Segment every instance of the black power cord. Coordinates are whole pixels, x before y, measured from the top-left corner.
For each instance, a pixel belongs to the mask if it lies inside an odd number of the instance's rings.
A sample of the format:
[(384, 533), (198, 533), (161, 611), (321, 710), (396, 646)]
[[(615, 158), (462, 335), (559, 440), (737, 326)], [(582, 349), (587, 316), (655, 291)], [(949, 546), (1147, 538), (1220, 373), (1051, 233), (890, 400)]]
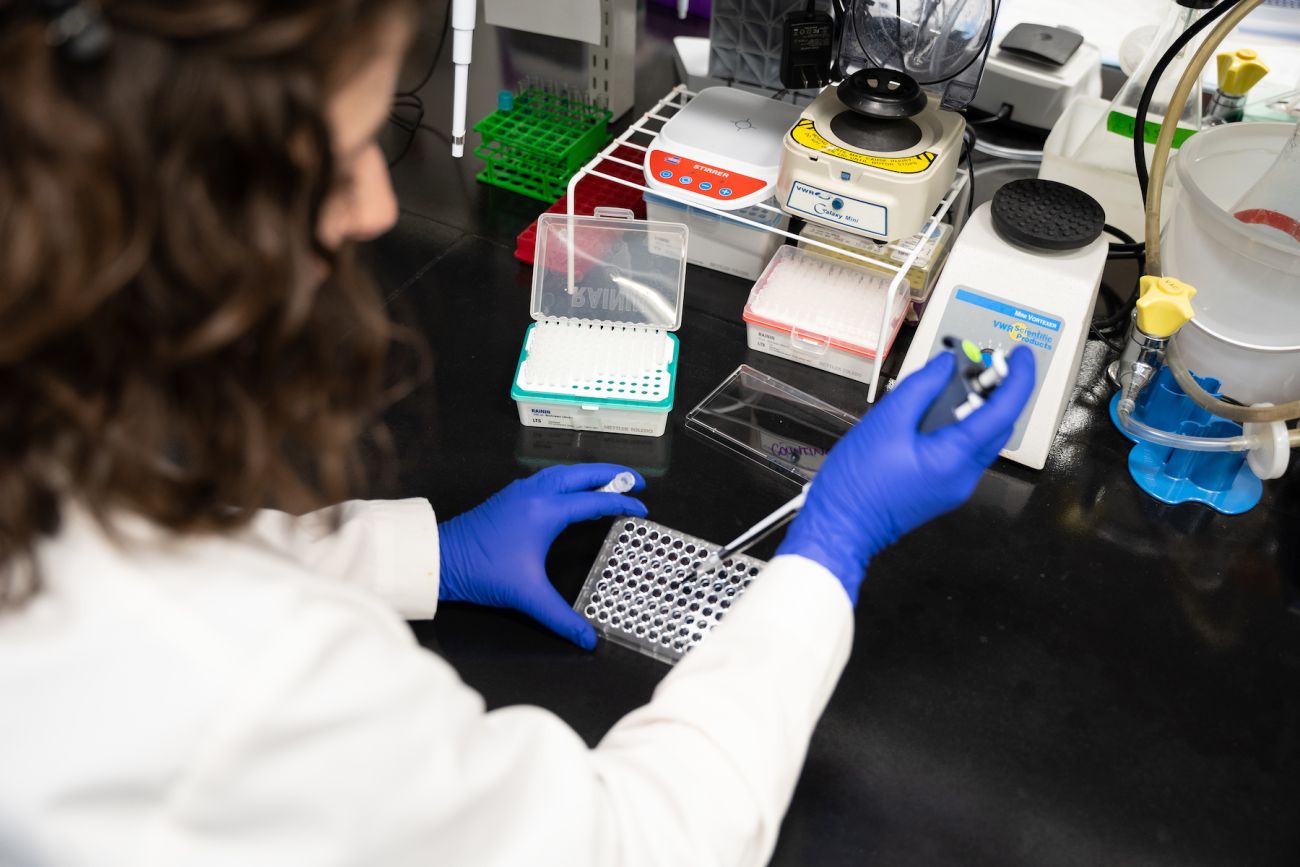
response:
[(976, 195), (975, 184), (975, 175), (973, 165), (973, 155), (977, 142), (977, 136), (974, 130), (969, 124), (963, 134), (963, 152), (960, 158), (965, 161), (968, 174), (967, 181), (968, 193), (963, 227), (972, 215)]
[(432, 78), (445, 47), (450, 31), (452, 12), (453, 0), (448, 0), (443, 24), (440, 30), (439, 41), (424, 75), (414, 87), (407, 90), (398, 92), (398, 96), (408, 97), (417, 95)]
[(1125, 303), (1124, 299), (1120, 297), (1119, 293), (1103, 281), (1099, 288), (1100, 294), (1106, 299), (1108, 312), (1112, 313)]
[(1013, 106), (1007, 103), (1003, 103), (996, 113), (976, 120), (967, 120), (968, 126), (974, 126), (991, 124), (1000, 122), (1008, 119), (1011, 115), (1013, 111)]
[(1129, 234), (1109, 224), (1104, 224), (1104, 232), (1118, 238), (1121, 243), (1110, 243), (1108, 258), (1134, 258), (1145, 252), (1145, 244), (1137, 241)]
[[(1140, 242), (1136, 242), (1132, 236), (1116, 227), (1107, 223), (1103, 227), (1103, 232), (1119, 239), (1124, 246), (1143, 246)], [(1120, 245), (1112, 244), (1112, 247)]]
[(1121, 243), (1110, 243), (1107, 260), (1136, 260), (1138, 274), (1138, 282), (1126, 298), (1121, 298), (1117, 292), (1104, 285), (1102, 289), (1111, 304), (1112, 312), (1107, 315), (1094, 319), (1090, 326), (1091, 333), (1114, 351), (1123, 350), (1122, 332), (1127, 326), (1139, 294), (1140, 279), (1145, 269), (1145, 245), (1135, 240), (1131, 235), (1107, 223), (1104, 232), (1118, 239)]
[(1133, 137), (1133, 149), (1136, 173), (1143, 202), (1146, 203), (1149, 181), (1149, 173), (1145, 153), (1147, 116), (1157, 87), (1161, 78), (1171, 64), (1189, 43), (1239, 3), (1242, 0), (1224, 0), (1191, 25), (1177, 37), (1157, 63), (1142, 93), (1135, 111), (1135, 127)]
[[(417, 133), (422, 130), (432, 133), (445, 141), (449, 141), (447, 134), (423, 122), (425, 115), (425, 108), (423, 100), (419, 93), (432, 78), (446, 45), (451, 26), (452, 2), (448, 0), (444, 20), (437, 45), (427, 68), (417, 84), (412, 89), (397, 91), (389, 117), (390, 123), (407, 133), (407, 139), (400, 151), (389, 163), (390, 169), (396, 166), (409, 152), (413, 145)], [(413, 116), (403, 116), (403, 111), (413, 112)]]

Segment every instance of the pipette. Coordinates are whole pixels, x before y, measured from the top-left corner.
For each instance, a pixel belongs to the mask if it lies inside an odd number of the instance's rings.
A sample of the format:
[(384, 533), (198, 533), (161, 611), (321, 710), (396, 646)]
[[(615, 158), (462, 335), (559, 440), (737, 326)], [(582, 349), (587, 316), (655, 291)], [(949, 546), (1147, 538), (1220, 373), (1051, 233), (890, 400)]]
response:
[(800, 493), (695, 567), (691, 576), (699, 575), (717, 567), (730, 558), (745, 551), (788, 523), (796, 516), (804, 504), (812, 482), (807, 482)]
[[(926, 433), (963, 420), (984, 404), (985, 399), (1001, 384), (1009, 371), (1005, 357), (1001, 351), (993, 352), (990, 365), (985, 364), (980, 350), (968, 341), (950, 337), (945, 339), (944, 344), (957, 360), (949, 384), (929, 408), (920, 426), (921, 432)], [(692, 577), (715, 568), (734, 555), (742, 553), (794, 519), (805, 503), (812, 481), (804, 485), (801, 493), (780, 507), (695, 567)]]
[(472, 43), (476, 20), (477, 0), (452, 0), (453, 57), (455, 81), (454, 86), (453, 120), (451, 137), (452, 155), (456, 158), (463, 157), (466, 132), (469, 69), (472, 59)]

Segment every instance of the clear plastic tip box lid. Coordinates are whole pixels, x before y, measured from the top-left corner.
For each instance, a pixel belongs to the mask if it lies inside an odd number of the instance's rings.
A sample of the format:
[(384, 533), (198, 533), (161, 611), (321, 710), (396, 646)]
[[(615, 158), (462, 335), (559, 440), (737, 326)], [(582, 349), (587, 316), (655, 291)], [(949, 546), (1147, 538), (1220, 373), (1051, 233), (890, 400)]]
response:
[(531, 312), (534, 319), (564, 319), (630, 325), (673, 331), (681, 325), (688, 228), (683, 224), (635, 220), (628, 218), (599, 215), (594, 217), (545, 214), (539, 219)]

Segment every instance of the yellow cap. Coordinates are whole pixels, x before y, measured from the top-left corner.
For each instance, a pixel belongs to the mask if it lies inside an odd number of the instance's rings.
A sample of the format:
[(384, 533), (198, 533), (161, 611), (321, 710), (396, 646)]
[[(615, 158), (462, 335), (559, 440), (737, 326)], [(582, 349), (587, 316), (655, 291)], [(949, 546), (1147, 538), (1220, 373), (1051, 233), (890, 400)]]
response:
[(1217, 55), (1218, 77), (1219, 90), (1230, 96), (1243, 96), (1261, 80), (1270, 71), (1268, 66), (1258, 60), (1258, 53), (1246, 47), (1233, 52), (1224, 52)]
[(1172, 335), (1195, 315), (1190, 301), (1196, 294), (1196, 288), (1173, 277), (1157, 277), (1147, 275), (1140, 279), (1140, 297), (1136, 303), (1138, 328), (1151, 337), (1166, 338)]

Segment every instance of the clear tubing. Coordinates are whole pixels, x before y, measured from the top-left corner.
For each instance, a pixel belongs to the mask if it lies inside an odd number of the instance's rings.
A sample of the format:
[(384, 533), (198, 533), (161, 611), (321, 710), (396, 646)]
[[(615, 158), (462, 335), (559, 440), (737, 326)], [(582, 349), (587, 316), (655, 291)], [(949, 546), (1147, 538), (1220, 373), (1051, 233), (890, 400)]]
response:
[(1228, 403), (1205, 391), (1196, 381), (1179, 354), (1177, 335), (1170, 340), (1166, 356), (1166, 362), (1179, 385), (1188, 396), (1201, 407), (1218, 416), (1240, 423), (1265, 423), (1290, 420), (1300, 417), (1300, 401), (1293, 401), (1282, 405), (1267, 407), (1244, 407)]
[(1247, 451), (1267, 444), (1263, 438), (1242, 436), (1219, 438), (1195, 437), (1166, 432), (1147, 425), (1134, 417), (1136, 390), (1126, 387), (1117, 406), (1117, 415), (1122, 429), (1133, 436), (1156, 445), (1185, 450), (1205, 452), (1236, 452)]
[[(1248, 13), (1262, 4), (1263, 0), (1242, 0), (1212, 28), (1188, 64), (1174, 92), (1159, 133), (1151, 166), (1146, 209), (1146, 274), (1154, 276), (1162, 275), (1160, 227), (1163, 184), (1177, 120), (1193, 89), (1199, 85), (1201, 72), (1216, 49)], [(1198, 405), (1217, 415), (1239, 422), (1257, 422), (1286, 421), (1300, 416), (1300, 402), (1292, 402), (1277, 407), (1264, 409), (1244, 409), (1225, 402), (1204, 391), (1195, 381), (1179, 356), (1173, 340), (1168, 354), (1170, 367), (1180, 385)], [(1289, 436), (1293, 448), (1297, 443), (1297, 432), (1292, 430)]]

